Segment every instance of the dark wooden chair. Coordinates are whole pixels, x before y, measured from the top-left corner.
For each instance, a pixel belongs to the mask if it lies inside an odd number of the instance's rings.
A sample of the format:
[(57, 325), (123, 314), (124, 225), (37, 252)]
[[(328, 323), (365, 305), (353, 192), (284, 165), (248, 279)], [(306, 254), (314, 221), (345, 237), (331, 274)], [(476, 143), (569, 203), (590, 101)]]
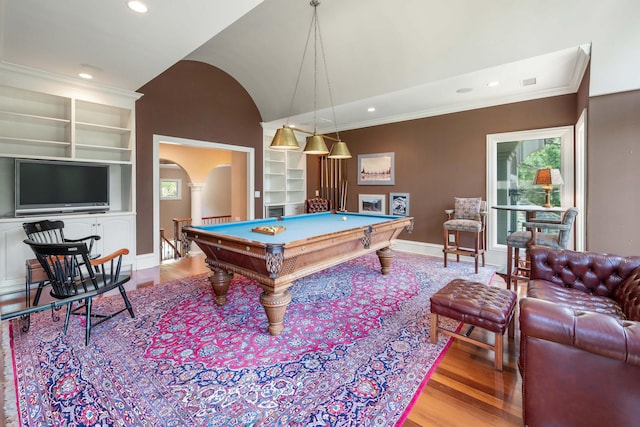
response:
[[(123, 256), (129, 253), (128, 249), (121, 249), (107, 256), (96, 259), (90, 259), (88, 246), (84, 243), (40, 243), (28, 239), (23, 241), (30, 246), (36, 255), (36, 257), (46, 274), (51, 287), (50, 295), (55, 299), (59, 300), (59, 304), (52, 304), (53, 307), (66, 305), (67, 308), (64, 329), (66, 335), (70, 315), (84, 315), (86, 319), (85, 345), (89, 344), (91, 328), (126, 310), (135, 318), (133, 310), (124, 288), (124, 284), (130, 280), (130, 276), (121, 272)], [(118, 289), (124, 302), (124, 308), (109, 314), (98, 314), (92, 313), (92, 298), (114, 289)], [(93, 318), (100, 319), (92, 323)]]
[[(23, 228), (29, 240), (39, 243), (76, 243), (83, 242), (87, 243), (91, 259), (99, 258), (100, 254), (92, 254), (95, 241), (100, 240), (100, 236), (96, 235), (92, 235), (77, 239), (70, 239), (65, 237), (64, 232), (64, 222), (60, 220), (43, 220), (27, 223), (23, 223)], [(46, 277), (39, 264), (33, 259), (26, 261), (26, 298), (27, 307), (31, 306), (30, 295), (31, 284), (38, 282), (38, 287), (33, 302), (34, 306), (38, 304), (42, 291), (47, 282)]]
[(313, 213), (331, 211), (331, 201), (327, 199), (316, 197), (317, 198), (305, 199), (305, 213)]

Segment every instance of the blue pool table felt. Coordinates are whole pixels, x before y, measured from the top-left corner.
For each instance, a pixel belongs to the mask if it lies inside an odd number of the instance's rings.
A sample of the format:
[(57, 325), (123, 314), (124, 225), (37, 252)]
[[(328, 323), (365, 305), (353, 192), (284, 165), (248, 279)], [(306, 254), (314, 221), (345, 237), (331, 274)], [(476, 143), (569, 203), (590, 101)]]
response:
[[(272, 218), (238, 222), (210, 225), (194, 226), (193, 228), (215, 233), (268, 244), (282, 244), (312, 237), (376, 224), (404, 217), (399, 216), (377, 215), (372, 215), (344, 212), (334, 213), (324, 212), (282, 217), (280, 222), (277, 218)], [(270, 235), (252, 231), (256, 226), (272, 226), (274, 225), (284, 226), (285, 230), (275, 235)]]

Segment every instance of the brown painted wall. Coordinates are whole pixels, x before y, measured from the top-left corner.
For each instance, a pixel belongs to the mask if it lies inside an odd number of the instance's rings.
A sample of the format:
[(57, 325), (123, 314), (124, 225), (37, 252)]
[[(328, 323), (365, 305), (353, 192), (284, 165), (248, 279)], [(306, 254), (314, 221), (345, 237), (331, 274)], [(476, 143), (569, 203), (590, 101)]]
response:
[[(399, 236), (404, 239), (441, 244), (443, 210), (452, 206), (454, 196), (485, 196), (486, 134), (569, 125), (574, 125), (583, 108), (588, 107), (587, 157), (587, 250), (640, 255), (640, 230), (635, 219), (640, 203), (637, 190), (640, 185), (639, 152), (640, 144), (640, 91), (588, 98), (589, 72), (576, 94), (561, 96), (343, 132), (341, 136), (349, 145), (353, 158), (346, 161), (349, 184), (347, 209), (356, 211), (358, 193), (408, 192), (411, 196), (411, 215), (416, 218), (414, 233)], [(262, 189), (262, 133), (259, 113), (247, 93), (236, 81), (220, 70), (198, 62), (182, 61), (140, 89), (144, 96), (137, 102), (137, 168), (138, 254), (152, 252), (152, 200), (151, 163), (152, 137), (154, 133), (254, 147), (256, 151), (256, 190)], [(396, 186), (357, 186), (357, 154), (395, 151), (396, 161)], [(311, 155), (308, 159), (308, 194), (312, 195), (318, 187), (318, 159)], [(257, 199), (255, 212), (260, 216), (262, 199)]]
[[(505, 132), (573, 125), (576, 119), (576, 94), (505, 105), (342, 132), (341, 139), (347, 143), (353, 158), (346, 161), (349, 181), (347, 207), (348, 211), (358, 211), (358, 194), (385, 194), (388, 202), (390, 192), (410, 192), (410, 215), (415, 218), (413, 234), (402, 233), (399, 238), (442, 245), (442, 224), (445, 219), (444, 210), (452, 208), (455, 197), (485, 197), (486, 179), (486, 135)], [(357, 186), (357, 155), (394, 151), (396, 171), (394, 186)], [(310, 160), (308, 164), (308, 195), (318, 187), (317, 174), (317, 162)]]
[(640, 207), (640, 90), (596, 97), (592, 97), (589, 102), (587, 145), (588, 167), (587, 186), (588, 190), (587, 201), (587, 249), (593, 251), (616, 253), (624, 255), (640, 255), (640, 226), (638, 226), (638, 214)]
[[(136, 102), (136, 117), (137, 237), (137, 254), (153, 253), (153, 202), (152, 161), (153, 135), (156, 134), (228, 144), (255, 148), (255, 189), (262, 189), (262, 139), (261, 116), (255, 104), (244, 88), (234, 79), (219, 69), (203, 63), (194, 61), (181, 61), (176, 64), (138, 90), (143, 96)], [(262, 199), (255, 199), (255, 212), (259, 214), (262, 210)]]

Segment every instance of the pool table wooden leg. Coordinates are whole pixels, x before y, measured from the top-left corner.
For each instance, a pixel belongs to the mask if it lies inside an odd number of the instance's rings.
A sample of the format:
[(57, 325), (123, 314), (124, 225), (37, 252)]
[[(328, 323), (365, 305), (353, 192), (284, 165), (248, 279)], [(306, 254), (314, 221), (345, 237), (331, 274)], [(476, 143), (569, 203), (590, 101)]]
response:
[(285, 289), (284, 291), (276, 293), (265, 291), (260, 296), (260, 301), (264, 308), (269, 323), (268, 330), (271, 335), (276, 336), (280, 334), (284, 328), (284, 323), (283, 321), (286, 309), (291, 300), (291, 295), (289, 291)]
[(212, 272), (208, 277), (215, 295), (215, 301), (216, 305), (221, 306), (225, 306), (227, 299), (227, 295), (229, 286), (233, 277), (233, 273), (228, 272), (225, 270), (211, 268)]
[(390, 274), (392, 262), (393, 261), (394, 255), (393, 251), (388, 247), (376, 251), (381, 265), (381, 273), (384, 275)]

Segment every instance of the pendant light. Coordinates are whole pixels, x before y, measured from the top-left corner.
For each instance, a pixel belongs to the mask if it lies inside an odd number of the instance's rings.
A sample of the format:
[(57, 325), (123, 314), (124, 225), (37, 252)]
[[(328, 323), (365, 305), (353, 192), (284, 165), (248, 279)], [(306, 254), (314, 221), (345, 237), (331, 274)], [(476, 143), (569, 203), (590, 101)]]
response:
[[(310, 132), (300, 129), (295, 130), (312, 136), (307, 138), (305, 147), (303, 151), (305, 154), (316, 155), (326, 155), (330, 158), (342, 159), (351, 158), (350, 153), (345, 143), (340, 141), (335, 118), (335, 113), (328, 76), (326, 69), (326, 61), (317, 12), (317, 8), (320, 4), (320, 0), (311, 0), (310, 4), (313, 8), (313, 14), (293, 95), (290, 106), (290, 112), (292, 111), (293, 103), (297, 89), (304, 60), (309, 44), (311, 33), (313, 29), (314, 41), (314, 100), (313, 111), (314, 131)], [(325, 72), (334, 122), (336, 125), (336, 139), (317, 133), (316, 125), (318, 89), (317, 80), (318, 50), (318, 41), (320, 44)], [(298, 149), (299, 145), (295, 137), (293, 130), (285, 125), (278, 129), (269, 148), (278, 149)], [(331, 152), (327, 147), (324, 138), (333, 139), (335, 142), (332, 147)]]

